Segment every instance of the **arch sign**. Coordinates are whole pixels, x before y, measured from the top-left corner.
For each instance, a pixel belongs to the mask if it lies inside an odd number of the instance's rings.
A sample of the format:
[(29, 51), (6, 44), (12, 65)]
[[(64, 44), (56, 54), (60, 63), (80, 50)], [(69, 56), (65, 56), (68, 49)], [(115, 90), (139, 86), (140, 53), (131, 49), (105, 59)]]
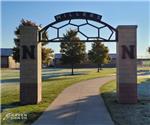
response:
[[(120, 25), (115, 28), (106, 23), (102, 21), (102, 16), (97, 14), (86, 12), (69, 12), (61, 14), (55, 16), (55, 21), (49, 24), (41, 29), (35, 26), (20, 26), (20, 38), (21, 42), (20, 47), (20, 100), (21, 104), (36, 104), (42, 100), (42, 84), (41, 75), (42, 77), (41, 70), (42, 66), (41, 61), (41, 42), (64, 42), (60, 34), (61, 29), (69, 25), (76, 27), (78, 33), (80, 33), (86, 39), (81, 39), (82, 42), (94, 42), (97, 38), (102, 42), (117, 42), (117, 73), (116, 77), (117, 85), (117, 91), (118, 101), (121, 103), (137, 103), (137, 78), (136, 55), (136, 43), (137, 25)], [(81, 27), (87, 26), (88, 25), (96, 29), (97, 32), (95, 37), (88, 36), (87, 34), (81, 31)], [(43, 33), (48, 32), (49, 28), (55, 29), (57, 33), (55, 37), (51, 39), (47, 38), (43, 39), (42, 38)], [(107, 35), (107, 37), (102, 36), (101, 33), (106, 27), (110, 31), (110, 35)], [(75, 24), (72, 20), (85, 20), (85, 23)], [(61, 26), (55, 25), (62, 22), (67, 22)], [(91, 23), (91, 21), (101, 25), (97, 26)]]

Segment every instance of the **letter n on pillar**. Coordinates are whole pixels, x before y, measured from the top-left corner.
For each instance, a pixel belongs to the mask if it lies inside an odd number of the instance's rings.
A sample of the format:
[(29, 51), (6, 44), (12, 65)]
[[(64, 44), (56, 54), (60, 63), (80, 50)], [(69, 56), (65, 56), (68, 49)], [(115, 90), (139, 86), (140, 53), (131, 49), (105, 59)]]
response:
[(41, 90), (41, 86), (42, 82), (41, 79), (41, 43), (38, 42), (38, 27), (32, 26), (21, 26), (20, 29), (20, 100), (21, 104), (35, 104), (41, 101), (41, 94), (42, 94)]
[(118, 29), (118, 34), (117, 51), (117, 87), (118, 101), (121, 103), (127, 103), (127, 104), (131, 103), (136, 103), (137, 101), (137, 73), (136, 56), (136, 34), (137, 26), (133, 25), (124, 25), (122, 26), (118, 26), (117, 31)]

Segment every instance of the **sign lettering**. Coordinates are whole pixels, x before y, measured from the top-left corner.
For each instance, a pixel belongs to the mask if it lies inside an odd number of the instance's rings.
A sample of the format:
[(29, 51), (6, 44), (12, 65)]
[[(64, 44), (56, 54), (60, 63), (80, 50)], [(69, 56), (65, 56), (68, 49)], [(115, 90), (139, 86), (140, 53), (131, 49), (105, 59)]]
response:
[(32, 45), (29, 47), (24, 45), (23, 47), (22, 45), (23, 54), (22, 55), (22, 59), (27, 59), (28, 56), (30, 58), (33, 59), (35, 58), (34, 53), (35, 47), (36, 46)]
[(130, 45), (129, 48), (127, 46), (123, 45), (122, 46), (122, 59), (126, 59), (127, 57), (127, 55), (130, 59), (134, 59), (135, 57), (135, 46), (134, 45)]
[(55, 16), (55, 20), (58, 22), (59, 22), (72, 19), (84, 19), (93, 20), (97, 22), (100, 22), (102, 17), (101, 15), (93, 14), (95, 13), (83, 12), (70, 12), (61, 14)]

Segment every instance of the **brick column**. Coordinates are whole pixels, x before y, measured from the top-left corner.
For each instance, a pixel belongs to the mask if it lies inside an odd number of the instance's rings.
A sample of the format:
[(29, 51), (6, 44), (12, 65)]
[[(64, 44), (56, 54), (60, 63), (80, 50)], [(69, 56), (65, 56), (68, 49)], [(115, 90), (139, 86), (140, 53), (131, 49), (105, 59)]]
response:
[(136, 103), (137, 101), (137, 73), (136, 56), (136, 40), (137, 30), (137, 26), (133, 25), (122, 25), (117, 27), (118, 33), (117, 53), (117, 87), (118, 101), (121, 103), (130, 103), (128, 104)]
[(41, 101), (41, 94), (42, 96), (41, 89), (41, 85), (42, 81), (41, 80), (41, 43), (38, 43), (38, 27), (34, 26), (21, 26), (20, 29), (20, 100), (21, 104), (35, 104)]

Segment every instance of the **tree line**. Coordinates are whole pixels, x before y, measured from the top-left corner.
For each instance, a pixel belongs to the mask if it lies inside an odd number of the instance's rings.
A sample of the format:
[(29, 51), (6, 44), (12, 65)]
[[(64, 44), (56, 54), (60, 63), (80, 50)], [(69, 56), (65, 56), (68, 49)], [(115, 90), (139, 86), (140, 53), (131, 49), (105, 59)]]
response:
[[(62, 64), (70, 64), (71, 66), (72, 71), (71, 74), (74, 75), (74, 68), (76, 64), (80, 64), (84, 62), (86, 57), (86, 48), (85, 43), (80, 41), (80, 39), (77, 35), (78, 32), (75, 30), (69, 29), (63, 36), (62, 41), (60, 45), (60, 53), (62, 54), (61, 61)], [(92, 62), (96, 64), (97, 64), (97, 72), (99, 72), (102, 68), (102, 64), (106, 64), (110, 62), (111, 59), (110, 58), (108, 53), (109, 51), (108, 47), (107, 47), (103, 44), (101, 42), (98, 38), (95, 43), (93, 41), (91, 50), (88, 51), (88, 59)], [(45, 48), (44, 46), (48, 43), (42, 43), (42, 64), (48, 66), (52, 61), (54, 57), (54, 51), (50, 48)], [(13, 58), (14, 58), (16, 62), (20, 62), (20, 57), (19, 50), (20, 42), (19, 37), (20, 33), (19, 31), (19, 27), (17, 27), (15, 31), (15, 35), (16, 37), (14, 40), (15, 46), (13, 49)], [(18, 26), (36, 26), (41, 27), (32, 22), (28, 20), (23, 20), (22, 18), (21, 24)], [(47, 32), (41, 37), (48, 37)]]

